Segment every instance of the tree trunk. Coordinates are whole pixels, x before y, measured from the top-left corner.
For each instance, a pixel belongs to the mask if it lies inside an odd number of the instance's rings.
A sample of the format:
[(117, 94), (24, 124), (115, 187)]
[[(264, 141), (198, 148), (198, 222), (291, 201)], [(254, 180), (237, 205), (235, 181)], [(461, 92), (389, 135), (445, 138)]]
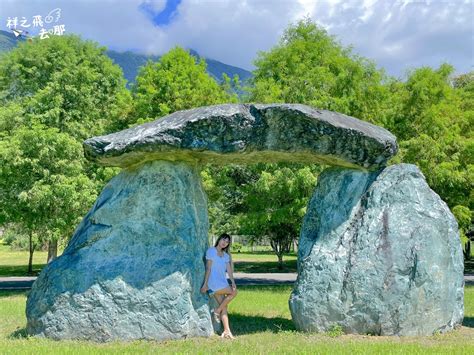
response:
[(468, 240), (465, 246), (465, 250), (463, 250), (464, 255), (465, 259), (466, 260), (470, 260), (471, 252), (471, 245), (470, 240)]
[(33, 238), (33, 233), (31, 232), (29, 232), (29, 254), (28, 271), (28, 275), (32, 275), (33, 272), (32, 267), (33, 255), (34, 251)]
[(283, 255), (284, 249), (282, 245), (281, 241), (270, 239), (270, 243), (273, 250), (276, 255), (277, 255), (278, 259), (278, 270), (282, 270), (283, 268)]
[(58, 241), (56, 240), (52, 240), (48, 242), (48, 250), (47, 263), (49, 263), (55, 259), (57, 258), (57, 253)]
[(298, 241), (297, 239), (293, 239), (293, 252), (297, 253), (298, 251)]
[(277, 254), (278, 258), (278, 268), (279, 270), (283, 270), (283, 253), (281, 252)]

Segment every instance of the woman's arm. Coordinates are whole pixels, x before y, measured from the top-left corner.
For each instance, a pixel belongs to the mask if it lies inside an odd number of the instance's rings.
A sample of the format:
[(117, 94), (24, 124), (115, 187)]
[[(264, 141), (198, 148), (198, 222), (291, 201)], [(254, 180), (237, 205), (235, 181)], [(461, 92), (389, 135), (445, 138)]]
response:
[(232, 288), (235, 289), (236, 289), (236, 286), (233, 274), (233, 264), (232, 259), (229, 254), (229, 261), (226, 265), (227, 273), (232, 284)]
[(201, 288), (201, 292), (204, 293), (208, 290), (208, 281), (212, 264), (212, 260), (210, 260), (208, 259), (206, 263), (206, 270), (204, 282), (202, 287)]
[(234, 271), (234, 265), (232, 257), (232, 256), (229, 252), (230, 266), (231, 264), (232, 274)]

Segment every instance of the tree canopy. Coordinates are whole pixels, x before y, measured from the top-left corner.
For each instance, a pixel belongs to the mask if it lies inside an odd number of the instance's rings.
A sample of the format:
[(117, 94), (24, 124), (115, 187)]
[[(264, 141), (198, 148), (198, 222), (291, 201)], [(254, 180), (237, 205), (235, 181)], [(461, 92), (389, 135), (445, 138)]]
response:
[(76, 36), (53, 36), (47, 40), (35, 40), (23, 43), (0, 58), (0, 155), (2, 162), (0, 170), (0, 216), (2, 223), (18, 225), (30, 235), (30, 254), (34, 251), (31, 236), (35, 233), (43, 243), (49, 242), (57, 245), (57, 240), (67, 240), (78, 221), (90, 207), (105, 181), (114, 173), (112, 169), (101, 168), (88, 163), (83, 156), (82, 141), (91, 136), (126, 127), (131, 97), (126, 88), (121, 69), (105, 56), (105, 49), (92, 42), (82, 40)]
[(287, 102), (307, 104), (319, 108), (337, 111), (384, 126), (396, 135), (401, 149), (399, 154), (392, 162), (406, 162), (418, 165), (425, 175), (429, 184), (455, 212), (459, 222), (466, 220), (466, 208), (473, 215), (474, 156), (473, 129), (474, 107), (474, 73), (469, 73), (453, 77), (454, 68), (446, 63), (435, 69), (424, 67), (411, 70), (404, 81), (388, 77), (369, 60), (353, 54), (351, 48), (345, 48), (324, 30), (307, 18), (293, 25), (286, 30), (278, 44), (267, 52), (261, 52), (255, 62), (253, 87), (249, 88), (251, 101), (264, 102)]
[(105, 55), (105, 49), (90, 41), (84, 41), (75, 35), (53, 36), (45, 40), (37, 40), (21, 43), (17, 47), (0, 58), (0, 101), (2, 105), (13, 102), (19, 103), (24, 109), (25, 124), (38, 122), (48, 127), (56, 127), (62, 132), (82, 140), (94, 135), (101, 134), (125, 127), (131, 96), (126, 88), (121, 69)]
[[(151, 121), (176, 111), (209, 105), (236, 101), (235, 97), (218, 84), (206, 71), (206, 63), (204, 59), (197, 59), (184, 49), (176, 47), (164, 55), (156, 62), (149, 62), (144, 66), (140, 70), (133, 88), (134, 104), (134, 116), (138, 123)], [(229, 84), (228, 80), (224, 82), (227, 88)]]
[(304, 103), (322, 109), (332, 110), (351, 115), (372, 122), (377, 116), (386, 94), (386, 90), (382, 84), (385, 77), (382, 71), (377, 69), (374, 63), (362, 57), (353, 54), (350, 47), (345, 48), (324, 30), (309, 19), (305, 19), (287, 28), (278, 44), (267, 52), (260, 52), (254, 63), (256, 67), (252, 81), (253, 86), (249, 88), (250, 94), (250, 101), (261, 102)]

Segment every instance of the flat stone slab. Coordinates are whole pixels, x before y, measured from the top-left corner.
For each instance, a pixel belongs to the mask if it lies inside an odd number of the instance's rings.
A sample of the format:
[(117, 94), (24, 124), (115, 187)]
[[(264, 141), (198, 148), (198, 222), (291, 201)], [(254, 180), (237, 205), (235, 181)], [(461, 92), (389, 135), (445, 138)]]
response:
[(103, 165), (125, 167), (153, 160), (183, 161), (221, 164), (237, 163), (244, 164), (263, 162), (291, 162), (327, 164), (362, 169), (373, 169), (383, 166), (397, 151), (396, 137), (386, 130), (382, 128), (346, 115), (297, 104), (225, 104), (176, 112), (158, 120), (108, 135), (90, 138), (84, 142), (85, 155), (88, 159)]

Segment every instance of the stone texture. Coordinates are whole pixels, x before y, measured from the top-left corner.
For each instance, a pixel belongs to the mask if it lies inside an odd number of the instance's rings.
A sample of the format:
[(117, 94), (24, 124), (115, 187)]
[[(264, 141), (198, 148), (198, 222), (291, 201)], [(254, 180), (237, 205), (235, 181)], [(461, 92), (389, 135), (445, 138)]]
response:
[(91, 210), (79, 226), (64, 253), (44, 269), (33, 286), (27, 302), (28, 333), (56, 339), (85, 339), (99, 341), (145, 339), (161, 340), (194, 336), (210, 336), (213, 332), (206, 296), (199, 294), (204, 275), (204, 263), (203, 258), (207, 245), (208, 218), (206, 198), (201, 186), (199, 174), (196, 168), (187, 164), (159, 161), (146, 164), (137, 170), (129, 169), (122, 172), (107, 185)]
[(302, 105), (243, 105), (233, 104), (207, 107), (178, 112), (156, 121), (106, 136), (91, 138), (84, 143), (86, 157), (102, 165), (119, 166), (126, 168), (106, 186), (93, 207), (80, 224), (63, 255), (46, 267), (34, 284), (27, 302), (28, 333), (58, 339), (84, 339), (100, 341), (147, 339), (159, 340), (197, 336), (210, 336), (213, 332), (207, 297), (199, 293), (204, 276), (204, 255), (208, 242), (207, 202), (200, 181), (198, 165), (209, 162), (222, 164), (290, 161), (304, 163), (321, 163), (340, 166), (326, 170), (321, 176), (305, 217), (300, 240), (298, 262), (299, 276), (290, 300), (290, 307), (297, 329), (325, 331), (338, 323), (346, 332), (388, 335), (424, 335), (451, 329), (463, 320), (463, 260), (456, 221), (446, 205), (428, 186), (418, 168), (408, 165), (398, 165), (380, 169), (397, 151), (396, 138), (386, 130), (351, 117)]
[(85, 152), (88, 159), (96, 161), (103, 165), (124, 167), (152, 160), (184, 161), (221, 164), (236, 163), (276, 162), (285, 161), (305, 163), (319, 163), (357, 168), (371, 169), (383, 166), (397, 151), (396, 138), (385, 129), (342, 114), (323, 110), (317, 110), (307, 106), (298, 104), (262, 105), (225, 104), (177, 112), (152, 122), (109, 135), (88, 139), (84, 144)]
[(345, 169), (331, 168), (322, 173), (305, 217), (300, 238), (298, 261), (299, 275), (290, 299), (290, 308), (293, 319), (298, 329), (309, 331), (326, 331), (338, 324), (348, 333), (391, 335), (429, 335), (437, 331), (447, 331), (462, 323), (463, 315), (463, 259), (456, 221), (446, 204), (429, 187), (420, 171), (415, 166), (400, 164), (370, 173)]

